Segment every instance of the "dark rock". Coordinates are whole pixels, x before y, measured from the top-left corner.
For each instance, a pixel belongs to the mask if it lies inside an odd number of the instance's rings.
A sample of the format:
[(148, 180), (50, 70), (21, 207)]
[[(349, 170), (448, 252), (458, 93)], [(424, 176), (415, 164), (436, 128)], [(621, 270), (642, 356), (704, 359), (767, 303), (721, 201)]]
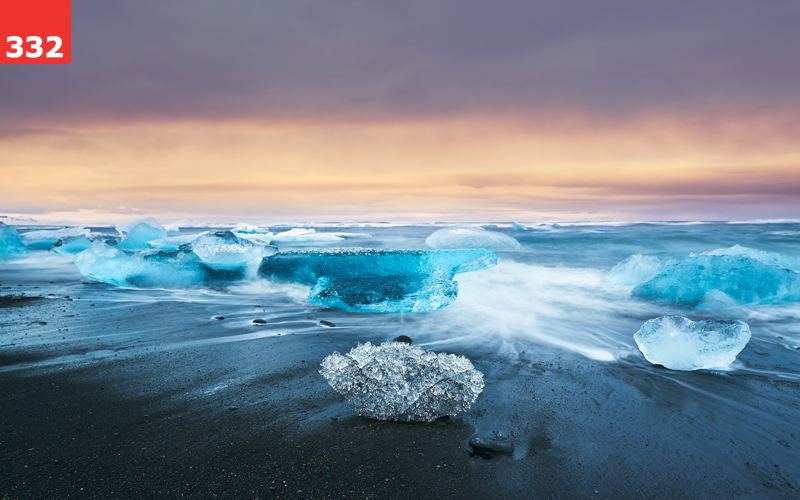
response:
[(319, 323), (320, 326), (329, 327), (336, 327), (336, 325), (332, 322), (324, 320), (320, 320)]
[(409, 337), (405, 335), (400, 335), (393, 340), (396, 342), (403, 342), (405, 343), (412, 344), (412, 339)]
[(479, 436), (474, 436), (469, 440), (469, 445), (475, 453), (486, 454), (494, 453), (509, 454), (513, 453), (514, 449), (513, 443), (503, 438), (491, 438)]
[(223, 320), (226, 319), (222, 316), (215, 316), (214, 319), (219, 320)]
[(265, 324), (267, 323), (266, 320), (262, 319), (257, 319), (253, 320), (253, 323), (258, 324)]

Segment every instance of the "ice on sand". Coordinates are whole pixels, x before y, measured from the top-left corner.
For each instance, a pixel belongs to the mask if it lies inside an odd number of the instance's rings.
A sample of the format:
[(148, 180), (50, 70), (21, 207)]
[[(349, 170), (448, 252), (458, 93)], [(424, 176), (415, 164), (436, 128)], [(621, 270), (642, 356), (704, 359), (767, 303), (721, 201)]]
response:
[(800, 258), (745, 248), (738, 245), (727, 249), (721, 249), (680, 259), (670, 259), (658, 260), (654, 257), (633, 256), (618, 264), (605, 278), (607, 283), (633, 286), (632, 295), (647, 299), (694, 307), (709, 302), (745, 305), (796, 302), (800, 300)]
[(496, 264), (497, 256), (492, 252), (482, 249), (425, 251), (416, 251), (389, 249), (337, 248), (301, 251), (282, 252), (263, 259), (258, 272), (264, 276), (303, 283), (312, 286), (309, 296), (309, 301), (319, 306), (354, 312), (368, 312), (391, 313), (433, 311), (451, 303), (457, 298), (458, 286), (453, 279), (455, 274), (488, 268)]
[(28, 252), (18, 232), (15, 227), (0, 222), (0, 260), (17, 258), (26, 256)]
[(484, 230), (483, 228), (470, 226), (468, 227), (455, 227), (442, 229), (435, 232), (428, 237), (425, 242), (427, 246), (436, 249), (456, 249), (479, 248), (496, 251), (518, 251), (522, 248), (519, 242), (515, 239), (502, 233)]
[(682, 316), (664, 316), (647, 321), (634, 336), (637, 345), (647, 360), (654, 364), (659, 364), (671, 369), (687, 371), (725, 366), (730, 364), (743, 349), (752, 336), (749, 327), (744, 321), (707, 320), (695, 322)]
[(359, 415), (382, 420), (417, 421), (427, 422), (446, 415), (455, 415), (468, 409), (484, 388), (483, 376), (466, 357), (451, 354), (435, 353), (403, 342), (389, 342), (376, 346), (368, 342), (355, 347), (344, 356), (336, 352), (323, 359), (320, 373), (336, 391), (344, 396)]

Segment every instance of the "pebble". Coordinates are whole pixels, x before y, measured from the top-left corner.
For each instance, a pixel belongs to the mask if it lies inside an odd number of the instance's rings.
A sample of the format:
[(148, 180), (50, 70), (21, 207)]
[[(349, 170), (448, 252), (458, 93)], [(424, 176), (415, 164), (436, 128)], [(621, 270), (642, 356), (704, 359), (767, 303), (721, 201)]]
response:
[(490, 438), (479, 436), (475, 436), (470, 439), (469, 444), (472, 449), (475, 453), (480, 453), (484, 454), (491, 453), (496, 453), (509, 454), (513, 453), (514, 449), (513, 443), (502, 438)]
[(226, 319), (222, 316), (215, 316), (214, 319), (219, 320), (223, 320)]
[(258, 324), (265, 324), (267, 323), (266, 320), (262, 319), (257, 319), (253, 320), (253, 323)]
[(337, 327), (335, 326), (337, 325), (332, 322), (325, 320), (320, 320), (319, 324), (320, 326), (329, 327)]
[(393, 340), (396, 342), (403, 342), (405, 343), (412, 344), (412, 339), (409, 337), (405, 335), (400, 335)]

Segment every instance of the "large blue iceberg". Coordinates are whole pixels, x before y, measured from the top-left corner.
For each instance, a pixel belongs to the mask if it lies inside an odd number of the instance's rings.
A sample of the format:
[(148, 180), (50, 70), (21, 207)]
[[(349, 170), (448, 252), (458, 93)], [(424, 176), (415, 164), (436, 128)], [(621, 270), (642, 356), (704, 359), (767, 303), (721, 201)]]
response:
[(319, 306), (353, 312), (393, 313), (431, 311), (441, 308), (453, 302), (457, 297), (458, 285), (453, 279), (455, 274), (488, 268), (496, 264), (497, 256), (493, 252), (482, 249), (426, 251), (419, 251), (388, 249), (337, 248), (284, 252), (263, 258), (258, 272), (263, 276), (307, 284), (312, 287), (309, 296), (309, 301)]
[(428, 237), (425, 242), (427, 246), (437, 249), (454, 249), (481, 248), (496, 251), (518, 251), (522, 248), (519, 242), (515, 239), (502, 233), (483, 230), (483, 228), (471, 226), (460, 226), (442, 229), (435, 232)]
[(749, 341), (751, 337), (749, 326), (741, 321), (708, 320), (695, 322), (687, 318), (678, 316), (664, 316), (646, 321), (633, 337), (646, 359), (654, 364), (659, 364), (674, 370), (695, 370), (726, 366), (733, 362)]
[(7, 225), (0, 221), (0, 260), (18, 258), (26, 256), (28, 252), (18, 232), (15, 227)]
[(632, 294), (642, 298), (664, 302), (676, 305), (693, 307), (706, 304), (749, 305), (794, 302), (800, 301), (800, 258), (745, 248), (738, 245), (727, 249), (720, 249), (680, 259), (661, 259), (639, 255), (630, 257), (616, 266), (604, 279), (606, 284), (632, 286)]

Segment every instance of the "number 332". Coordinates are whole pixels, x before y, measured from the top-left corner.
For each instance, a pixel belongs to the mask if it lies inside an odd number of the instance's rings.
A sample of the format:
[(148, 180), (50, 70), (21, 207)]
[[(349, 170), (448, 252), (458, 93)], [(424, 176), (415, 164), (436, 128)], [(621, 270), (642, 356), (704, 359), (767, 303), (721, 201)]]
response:
[[(10, 58), (19, 58), (24, 54), (29, 58), (37, 58), (41, 56), (43, 52), (41, 37), (35, 36), (30, 36), (25, 39), (30, 43), (29, 49), (32, 51), (25, 51), (22, 46), (23, 42), (22, 38), (17, 36), (7, 36), (7, 42), (11, 42), (11, 48), (15, 50), (12, 52), (6, 52), (6, 56)], [(60, 37), (56, 36), (48, 36), (46, 42), (54, 42), (54, 46), (47, 53), (45, 57), (50, 58), (63, 58), (63, 53), (58, 52), (62, 45), (62, 41)]]

